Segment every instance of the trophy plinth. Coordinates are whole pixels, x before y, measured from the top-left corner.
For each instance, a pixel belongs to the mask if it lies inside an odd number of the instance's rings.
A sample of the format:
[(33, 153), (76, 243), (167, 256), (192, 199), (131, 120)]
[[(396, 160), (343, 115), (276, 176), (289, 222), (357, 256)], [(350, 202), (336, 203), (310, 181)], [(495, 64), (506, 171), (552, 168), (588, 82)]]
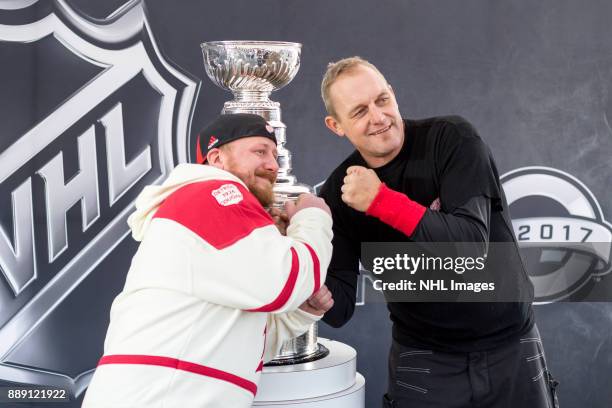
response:
[[(301, 193), (313, 193), (313, 187), (299, 183), (291, 173), (291, 152), (285, 148), (286, 138), (286, 127), (281, 118), (280, 104), (269, 99), (271, 93), (287, 85), (296, 75), (300, 65), (301, 44), (288, 42), (254, 41), (217, 41), (201, 43), (205, 69), (208, 76), (216, 85), (231, 92), (234, 96), (233, 100), (225, 102), (222, 113), (253, 113), (264, 117), (274, 129), (277, 142), (278, 161), (279, 167), (277, 180), (274, 187), (275, 199), (273, 206), (282, 207), (287, 200), (296, 200)], [(295, 364), (313, 360), (323, 357), (328, 353), (327, 349), (317, 343), (317, 329), (315, 324), (304, 334), (285, 343), (277, 357), (270, 364), (274, 365)]]

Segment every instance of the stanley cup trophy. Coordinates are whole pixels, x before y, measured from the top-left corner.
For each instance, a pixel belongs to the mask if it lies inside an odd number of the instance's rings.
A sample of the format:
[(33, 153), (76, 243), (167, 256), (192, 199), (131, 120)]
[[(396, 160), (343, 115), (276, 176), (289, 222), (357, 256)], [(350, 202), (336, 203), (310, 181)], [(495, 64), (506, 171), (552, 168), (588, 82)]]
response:
[[(295, 77), (300, 65), (301, 44), (285, 42), (251, 41), (219, 41), (202, 43), (202, 48), (205, 70), (209, 78), (218, 86), (233, 93), (234, 100), (225, 102), (222, 114), (241, 113), (257, 114), (265, 118), (273, 128), (277, 141), (278, 163), (279, 167), (277, 180), (274, 187), (275, 199), (273, 206), (282, 208), (286, 200), (296, 200), (301, 193), (313, 193), (312, 187), (297, 182), (295, 176), (291, 175), (291, 153), (285, 148), (286, 138), (286, 126), (281, 120), (280, 104), (269, 99), (271, 92), (280, 89), (289, 83)], [(285, 343), (277, 357), (269, 364), (274, 365), (295, 364), (320, 359), (329, 353), (325, 347), (317, 343), (317, 327), (315, 323), (306, 333)]]
[[(249, 41), (220, 41), (202, 43), (205, 70), (209, 78), (218, 86), (233, 93), (234, 99), (225, 103), (221, 113), (253, 113), (264, 117), (273, 128), (277, 140), (278, 162), (279, 167), (277, 180), (274, 187), (275, 199), (273, 206), (281, 208), (287, 200), (296, 200), (301, 193), (313, 193), (312, 187), (297, 182), (295, 176), (291, 175), (291, 153), (285, 148), (286, 138), (286, 127), (281, 118), (280, 104), (269, 99), (270, 93), (285, 86), (295, 77), (300, 65), (301, 44), (285, 42)], [(356, 351), (351, 347), (342, 343), (325, 339), (317, 339), (317, 327), (314, 323), (305, 334), (284, 343), (279, 353), (274, 360), (266, 364), (262, 372), (253, 406), (259, 408), (278, 408), (291, 406), (297, 408), (363, 408), (365, 404), (365, 380), (356, 370)]]

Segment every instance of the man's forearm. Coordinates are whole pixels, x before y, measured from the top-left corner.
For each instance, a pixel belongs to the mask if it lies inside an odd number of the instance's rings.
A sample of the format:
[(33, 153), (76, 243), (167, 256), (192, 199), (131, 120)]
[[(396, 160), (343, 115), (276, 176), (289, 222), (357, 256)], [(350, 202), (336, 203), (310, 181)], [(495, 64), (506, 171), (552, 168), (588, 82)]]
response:
[(402, 232), (414, 241), (425, 242), (488, 242), (488, 229), (490, 214), (490, 202), (488, 198), (481, 196), (472, 198), (460, 207), (453, 209), (451, 213), (430, 210), (401, 193), (390, 189), (384, 185), (381, 185), (380, 191), (368, 209), (366, 214), (374, 217)]

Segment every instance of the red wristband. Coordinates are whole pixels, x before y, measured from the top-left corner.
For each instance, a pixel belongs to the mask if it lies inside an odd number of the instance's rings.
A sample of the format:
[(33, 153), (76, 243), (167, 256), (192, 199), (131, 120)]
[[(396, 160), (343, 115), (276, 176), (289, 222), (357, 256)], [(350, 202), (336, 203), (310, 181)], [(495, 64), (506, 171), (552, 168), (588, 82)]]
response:
[(389, 188), (382, 182), (378, 193), (366, 211), (366, 215), (372, 216), (378, 218), (383, 222), (399, 230), (408, 236), (412, 235), (426, 211), (427, 208), (410, 199), (405, 195)]

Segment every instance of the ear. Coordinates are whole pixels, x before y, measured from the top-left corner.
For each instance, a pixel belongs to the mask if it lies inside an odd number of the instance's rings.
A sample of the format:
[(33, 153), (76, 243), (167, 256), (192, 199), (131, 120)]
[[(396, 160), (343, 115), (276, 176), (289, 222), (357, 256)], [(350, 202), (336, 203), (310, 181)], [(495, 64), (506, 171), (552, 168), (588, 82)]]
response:
[(223, 162), (223, 158), (221, 154), (221, 150), (218, 148), (212, 148), (207, 154), (207, 164), (217, 168), (224, 169)]
[(345, 133), (340, 124), (333, 116), (329, 115), (327, 116), (326, 116), (324, 121), (327, 128), (340, 137), (344, 137)]

